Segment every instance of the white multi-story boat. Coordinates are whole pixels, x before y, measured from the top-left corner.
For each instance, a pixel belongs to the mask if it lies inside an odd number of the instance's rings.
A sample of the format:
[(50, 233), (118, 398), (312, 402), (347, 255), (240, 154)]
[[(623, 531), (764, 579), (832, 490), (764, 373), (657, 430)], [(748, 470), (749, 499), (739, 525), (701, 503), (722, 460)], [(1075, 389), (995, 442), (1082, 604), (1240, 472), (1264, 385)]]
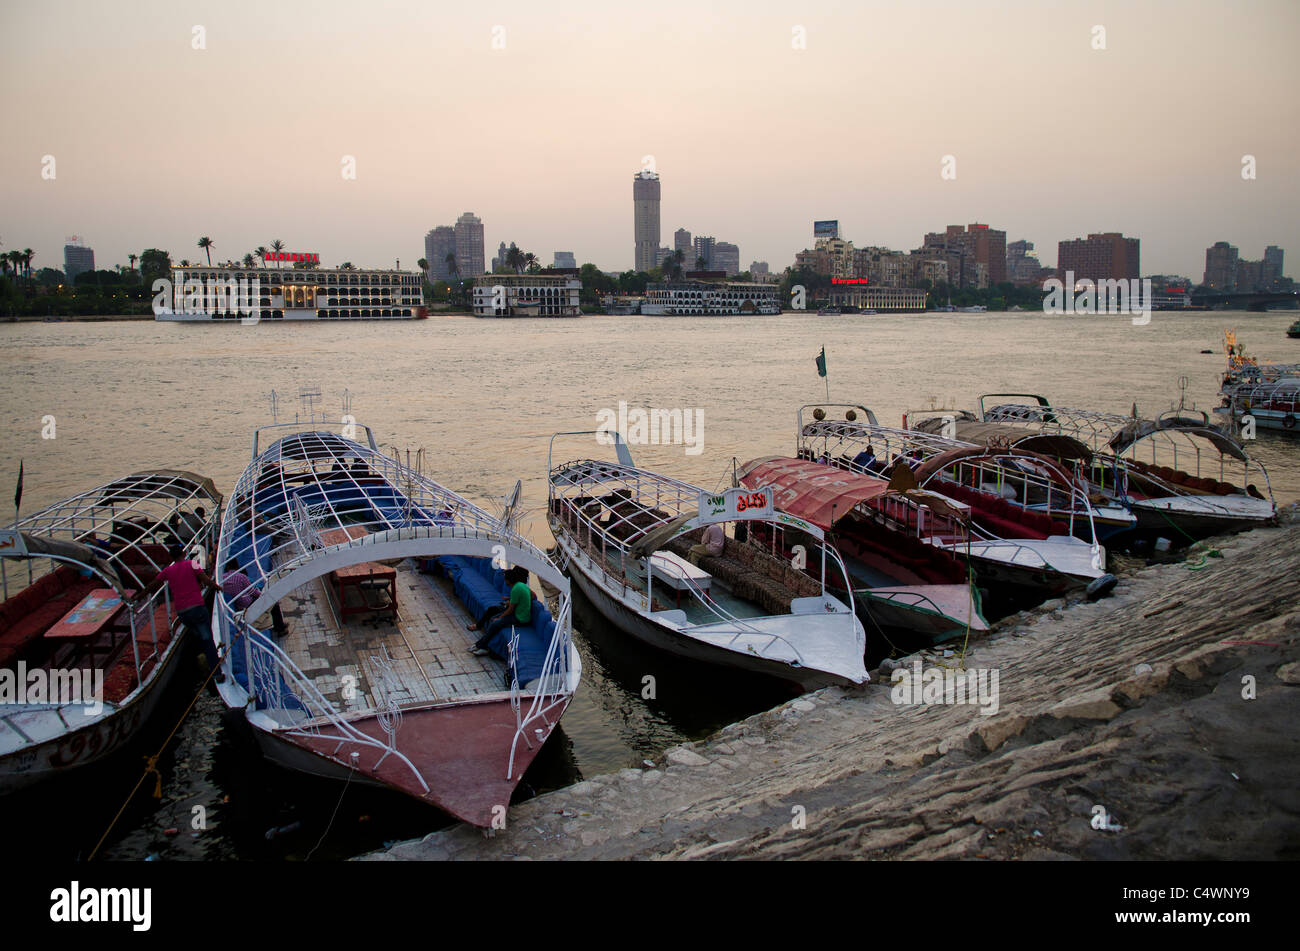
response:
[(646, 298), (641, 307), (641, 314), (656, 316), (702, 316), (775, 315), (781, 312), (777, 286), (773, 284), (738, 282), (717, 283), (700, 281), (650, 283), (647, 287)]
[(426, 318), (420, 273), (392, 270), (265, 268), (230, 268), (199, 266), (173, 266), (170, 288), (158, 292), (153, 305), (156, 320), (232, 322), (331, 320), (377, 320)]

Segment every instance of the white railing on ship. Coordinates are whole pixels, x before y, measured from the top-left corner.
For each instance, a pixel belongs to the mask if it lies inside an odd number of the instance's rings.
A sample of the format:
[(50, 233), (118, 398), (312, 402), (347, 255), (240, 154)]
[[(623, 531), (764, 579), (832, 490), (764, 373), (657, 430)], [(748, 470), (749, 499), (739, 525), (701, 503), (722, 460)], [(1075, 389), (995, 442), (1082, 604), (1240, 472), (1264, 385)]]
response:
[[(285, 729), (284, 734), (339, 741), (332, 755), (337, 755), (349, 743), (383, 752), (373, 768), (376, 769), (390, 754), (396, 757), (408, 767), (427, 793), (429, 788), (419, 770), (396, 747), (395, 731), (390, 737), (390, 743), (383, 743), (354, 727), (314, 685), (279, 647), (253, 637), (249, 632), (255, 630), (241, 619), (228, 619), (224, 610), (222, 613), (223, 627), (229, 620), (233, 620), (242, 632), (238, 636), (243, 638), (245, 645), (247, 690), (250, 700), (261, 700), (270, 708), (285, 711), (277, 673), (284, 681), (284, 685), (296, 701), (303, 706), (308, 722)], [(339, 736), (322, 736), (320, 732), (321, 720), (338, 730)], [(264, 695), (256, 685), (259, 680), (266, 685), (265, 695), (274, 691), (275, 707), (271, 704), (272, 696)]]
[[(143, 665), (158, 655), (158, 636), (155, 618), (156, 604), (161, 601), (165, 608), (166, 622), (170, 631), (172, 616), (169, 585), (165, 585), (143, 601), (129, 607), (129, 621), (136, 675), (137, 687), (143, 683)], [(146, 658), (140, 658), (137, 634), (144, 630), (146, 618), (154, 651)]]
[[(716, 601), (677, 565), (670, 562), (661, 562), (657, 565), (661, 570), (666, 567), (672, 568), (673, 576), (686, 583), (686, 589), (718, 617), (736, 625), (739, 629), (726, 644), (731, 647), (743, 635), (759, 636), (772, 638), (767, 647), (771, 646), (779, 641), (785, 644), (794, 654), (799, 664), (803, 665), (804, 659), (796, 647), (784, 637), (774, 632), (757, 629), (731, 614)], [(709, 626), (699, 624), (682, 628), (683, 633)], [(652, 589), (652, 580), (647, 580), (648, 602), (653, 606), (650, 593)], [(651, 578), (652, 571), (651, 564), (653, 559), (647, 559), (647, 579)]]
[[(555, 635), (551, 639), (542, 667), (538, 688), (533, 694), (527, 714), (521, 716), (521, 699), (516, 656), (518, 636), (512, 627), (508, 664), (512, 677), (510, 692), (512, 706), (516, 716), (516, 732), (512, 741), (507, 773), (507, 779), (513, 778), (514, 759), (518, 741), (522, 736), (531, 750), (532, 744), (526, 734), (527, 728), (538, 719), (549, 724), (546, 714), (568, 698), (569, 692), (569, 662), (571, 647), (571, 600), (565, 599), (562, 603), (560, 613), (555, 618)], [(548, 703), (546, 697), (554, 698)]]

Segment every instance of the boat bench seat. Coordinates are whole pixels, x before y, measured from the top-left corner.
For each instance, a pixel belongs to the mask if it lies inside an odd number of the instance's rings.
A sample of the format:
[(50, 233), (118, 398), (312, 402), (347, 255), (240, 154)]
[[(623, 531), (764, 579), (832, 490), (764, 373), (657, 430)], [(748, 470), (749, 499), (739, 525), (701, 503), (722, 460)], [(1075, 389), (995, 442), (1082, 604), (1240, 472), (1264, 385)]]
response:
[(1024, 538), (1045, 539), (1055, 533), (1055, 526), (1051, 517), (1042, 513), (1030, 511), (1005, 499), (953, 482), (945, 481), (935, 488), (943, 494), (971, 506), (972, 519), (1003, 538)]
[(489, 612), (499, 611), (502, 601), (508, 597), (509, 590), (505, 583), (503, 570), (492, 567), (490, 559), (458, 556), (441, 556), (432, 560), (452, 582), (454, 593), (469, 612), (475, 623), (481, 624)]
[(501, 629), (488, 644), (488, 648), (502, 658), (509, 658), (509, 645), (512, 635), (518, 634), (518, 641), (516, 647), (516, 669), (518, 681), (522, 686), (542, 675), (545, 659), (556, 630), (555, 621), (545, 605), (534, 598), (531, 608), (531, 617), (529, 625), (518, 625)]
[[(810, 592), (804, 584), (786, 573), (787, 568), (796, 575), (802, 574), (779, 560), (747, 543), (741, 543), (727, 537), (722, 555), (701, 557), (699, 567), (722, 582), (738, 597), (756, 604), (768, 615), (789, 614), (791, 601), (796, 597), (820, 593), (820, 585), (803, 575), (813, 588)], [(686, 558), (694, 542), (689, 539), (693, 532), (668, 542), (666, 548), (681, 557)], [(780, 580), (772, 575), (781, 574)], [(787, 583), (787, 576), (794, 584)]]
[(5, 667), (18, 658), (30, 644), (38, 639), (80, 601), (90, 591), (102, 585), (102, 581), (95, 578), (82, 578), (77, 570), (66, 564), (39, 578), (32, 584), (0, 605), (0, 667)]

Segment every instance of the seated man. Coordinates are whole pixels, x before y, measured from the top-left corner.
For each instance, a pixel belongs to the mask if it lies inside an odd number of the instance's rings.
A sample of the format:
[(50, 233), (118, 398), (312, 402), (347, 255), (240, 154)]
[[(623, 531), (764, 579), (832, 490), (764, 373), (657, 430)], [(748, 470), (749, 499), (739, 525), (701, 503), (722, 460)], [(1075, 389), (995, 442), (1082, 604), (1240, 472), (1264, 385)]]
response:
[(712, 523), (705, 528), (702, 543), (692, 546), (688, 552), (687, 557), (691, 564), (698, 566), (702, 558), (706, 556), (719, 556), (724, 552), (726, 538), (722, 523)]
[[(490, 652), (488, 645), (500, 630), (511, 625), (527, 625), (531, 622), (533, 597), (528, 581), (528, 570), (517, 566), (507, 570), (506, 577), (511, 584), (509, 597), (503, 602), (500, 613), (491, 617), (484, 626), (483, 633), (470, 652), (476, 655), (484, 655)], [(477, 625), (471, 624), (469, 630), (477, 630)]]
[(858, 469), (864, 471), (873, 471), (876, 459), (873, 447), (868, 447), (855, 456), (853, 460), (853, 465)]

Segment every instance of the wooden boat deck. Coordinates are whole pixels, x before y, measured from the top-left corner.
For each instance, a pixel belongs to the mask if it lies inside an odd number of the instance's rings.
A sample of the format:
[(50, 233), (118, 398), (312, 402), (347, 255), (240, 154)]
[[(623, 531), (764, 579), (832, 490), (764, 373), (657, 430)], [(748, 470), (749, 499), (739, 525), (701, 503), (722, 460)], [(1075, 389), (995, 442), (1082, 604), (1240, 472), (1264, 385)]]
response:
[[(478, 633), (467, 629), (472, 619), (454, 594), (449, 580), (420, 573), (409, 560), (396, 566), (397, 617), (353, 616), (343, 622), (328, 589), (328, 578), (318, 578), (280, 601), (288, 633), (278, 644), (326, 698), (345, 714), (375, 711), (377, 688), (382, 694), (386, 660), (391, 662), (390, 694), (399, 705), (448, 702), (500, 694), (505, 690), (505, 663), (491, 655), (477, 656), (470, 653)], [(258, 626), (270, 627), (268, 617)]]

